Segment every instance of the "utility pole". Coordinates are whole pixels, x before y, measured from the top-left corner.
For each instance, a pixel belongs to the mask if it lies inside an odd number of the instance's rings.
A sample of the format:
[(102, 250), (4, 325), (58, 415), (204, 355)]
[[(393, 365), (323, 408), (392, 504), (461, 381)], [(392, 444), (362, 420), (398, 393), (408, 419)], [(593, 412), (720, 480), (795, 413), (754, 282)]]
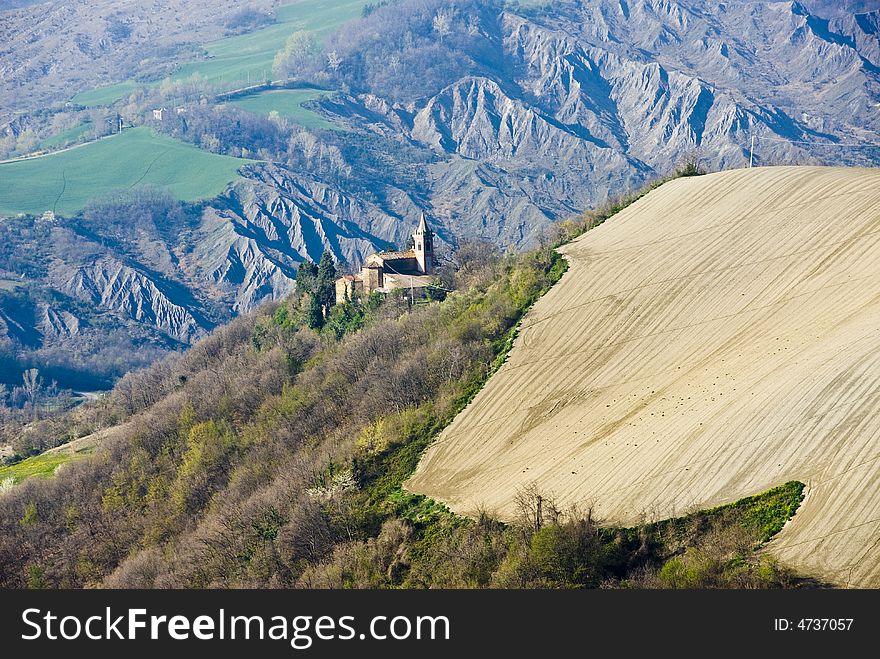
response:
[(752, 168), (753, 164), (754, 146), (755, 140), (755, 136), (753, 132), (751, 136), (751, 141), (749, 159), (749, 168)]

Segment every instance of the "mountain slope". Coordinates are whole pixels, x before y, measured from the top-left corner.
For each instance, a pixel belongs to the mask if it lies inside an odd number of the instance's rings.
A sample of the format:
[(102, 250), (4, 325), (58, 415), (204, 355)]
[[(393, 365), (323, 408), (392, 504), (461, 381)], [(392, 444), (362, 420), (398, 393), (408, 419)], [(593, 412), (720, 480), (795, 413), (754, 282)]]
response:
[(515, 491), (534, 482), (563, 504), (593, 502), (600, 516), (614, 523), (634, 523), (644, 516), (659, 518), (730, 501), (795, 478), (808, 484), (802, 510), (771, 545), (776, 556), (800, 568), (845, 585), (880, 586), (880, 490), (876, 462), (880, 455), (880, 399), (877, 376), (880, 351), (880, 171), (781, 167), (740, 170), (673, 181), (562, 249), (572, 266), (563, 279), (526, 317), (508, 361), (427, 452), (408, 489), (440, 499), (458, 511), (495, 510), (510, 519)]
[[(75, 92), (129, 77), (165, 75), (173, 69), (167, 63), (169, 56), (194, 57), (198, 52), (192, 44), (222, 37), (226, 31), (226, 23), (241, 10), (241, 3), (231, 0), (212, 0), (203, 3), (118, 0), (95, 0), (75, 3), (47, 0), (39, 3), (13, 2), (11, 8), (0, 3), (0, 95), (0, 123), (15, 110), (33, 107), (34, 101), (48, 104), (69, 99)], [(267, 0), (258, 0), (247, 4), (254, 9), (268, 10), (274, 4)]]
[[(429, 17), (447, 5), (439, 1), (386, 7), (345, 28), (327, 45), (344, 60), (337, 74), (351, 92), (320, 100), (320, 107), (339, 125), (377, 136), (378, 148), (392, 151), (397, 140), (432, 150), (437, 157), (419, 191), (433, 214), (458, 238), (478, 237), (519, 246), (532, 245), (548, 224), (673, 169), (682, 159), (697, 157), (712, 169), (743, 165), (754, 137), (757, 162), (873, 164), (880, 155), (876, 107), (880, 101), (880, 70), (875, 63), (879, 13), (840, 13), (832, 19), (822, 18), (795, 1), (713, 4), (683, 0), (558, 2), (539, 9), (494, 10), (473, 2), (457, 1), (450, 35), (439, 45)], [(446, 63), (439, 72), (426, 63), (438, 57)], [(379, 189), (385, 181), (375, 175), (365, 184)]]
[[(556, 222), (602, 203), (695, 158), (710, 170), (741, 166), (748, 160), (753, 137), (756, 163), (876, 165), (880, 160), (880, 15), (875, 2), (699, 2), (695, 0), (590, 0), (557, 2), (528, 7), (487, 0), (404, 0), (383, 6), (322, 39), (323, 49), (302, 61), (293, 84), (332, 90), (308, 106), (336, 129), (322, 130), (246, 112), (205, 84), (180, 115), (154, 122), (152, 108), (179, 104), (151, 83), (114, 107), (89, 110), (53, 108), (21, 113), (0, 128), (0, 152), (28, 134), (50, 140), (54, 129), (103, 124), (99, 114), (153, 127), (164, 134), (227, 156), (259, 158), (221, 195), (188, 209), (198, 220), (181, 233), (172, 218), (160, 221), (162, 264), (152, 262), (155, 242), (119, 251), (116, 241), (140, 244), (138, 223), (130, 223), (100, 242), (113, 259), (133, 268), (197, 323), (183, 330), (173, 313), (130, 313), (128, 309), (153, 305), (138, 292), (132, 305), (116, 304), (126, 296), (100, 294), (98, 309), (179, 348), (229, 316), (290, 293), (298, 264), (329, 249), (344, 269), (354, 268), (374, 250), (403, 245), (423, 211), (446, 249), (477, 239), (520, 250), (539, 244)], [(55, 2), (5, 13), (11, 44), (0, 56), (0, 68), (15, 69), (0, 95), (23, 104), (68, 97), (90, 75), (119, 82), (134, 56), (143, 66), (137, 84), (168, 72), (199, 49), (179, 41), (212, 39), (228, 29), (220, 25), (237, 10), (225, 0), (207, 3), (146, 52), (142, 46), (160, 26), (174, 20), (177, 2), (144, 19), (153, 6), (101, 0), (107, 20), (91, 21), (93, 8)], [(0, 261), (0, 278), (15, 289), (1, 296), (0, 342), (26, 362), (34, 345), (70, 354), (74, 322), (41, 321), (45, 305), (21, 304), (22, 276), (29, 269), (18, 255)], [(40, 212), (57, 204), (59, 192), (76, 182), (59, 170), (50, 175), (43, 201), (0, 189), (0, 209)], [(49, 68), (43, 46), (54, 52), (82, 32), (80, 42), (92, 33), (107, 53), (96, 72), (92, 59), (77, 50)], [(25, 281), (49, 296), (70, 295), (66, 277)], [(90, 321), (69, 305), (50, 305), (54, 314), (71, 313), (84, 329)], [(448, 34), (438, 34), (432, 18), (451, 10)], [(191, 168), (172, 183), (192, 185), (201, 175)], [(143, 173), (151, 163), (137, 161), (125, 171)], [(259, 31), (245, 35), (252, 46), (263, 47)], [(276, 36), (287, 29), (283, 21), (266, 28)], [(90, 236), (80, 236), (84, 254), (93, 248)], [(117, 40), (97, 36), (113, 24)], [(138, 176), (122, 176), (120, 185), (138, 184)], [(91, 193), (82, 193), (70, 210), (81, 207)], [(33, 168), (36, 160), (1, 167)], [(73, 255), (62, 263), (78, 265), (84, 260)], [(64, 78), (66, 93), (50, 86)], [(101, 168), (78, 168), (90, 177)], [(339, 67), (328, 69), (330, 52)], [(12, 310), (27, 307), (26, 318)]]

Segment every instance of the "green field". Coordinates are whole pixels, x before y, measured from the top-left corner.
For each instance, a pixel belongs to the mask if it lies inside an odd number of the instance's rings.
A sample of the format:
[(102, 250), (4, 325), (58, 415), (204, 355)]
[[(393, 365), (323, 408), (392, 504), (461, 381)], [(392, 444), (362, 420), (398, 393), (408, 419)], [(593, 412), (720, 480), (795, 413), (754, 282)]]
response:
[[(180, 65), (171, 77), (176, 80), (186, 79), (197, 73), (219, 88), (229, 90), (271, 79), (274, 57), (284, 46), (288, 37), (294, 32), (303, 30), (312, 32), (318, 39), (344, 23), (361, 15), (362, 8), (369, 2), (365, 0), (302, 0), (298, 2), (280, 7), (276, 11), (277, 23), (250, 33), (226, 38), (203, 44), (207, 59), (184, 63)], [(138, 86), (131, 80), (79, 93), (71, 102), (87, 106), (110, 105), (126, 96)]]
[(316, 89), (295, 89), (291, 90), (270, 90), (235, 99), (229, 103), (244, 110), (255, 113), (268, 115), (271, 111), (276, 111), (280, 115), (306, 128), (325, 129), (337, 129), (338, 127), (319, 114), (302, 106), (303, 103), (326, 96), (329, 92)]
[(63, 152), (38, 158), (0, 165), (0, 214), (14, 215), (20, 213), (42, 214), (46, 209), (69, 215), (81, 210), (89, 200), (107, 195), (115, 191), (142, 185), (163, 187), (180, 200), (189, 201), (217, 196), (237, 177), (237, 170), (243, 165), (254, 161), (212, 154), (193, 146), (155, 133), (146, 127), (127, 129), (121, 134)]
[(93, 107), (106, 105), (110, 105), (130, 94), (138, 85), (134, 81), (128, 80), (123, 82), (86, 91), (76, 95), (71, 100), (72, 103), (89, 107)]
[(271, 75), (275, 53), (284, 48), (287, 38), (294, 32), (302, 30), (311, 32), (319, 39), (328, 32), (361, 15), (362, 8), (369, 3), (363, 0), (303, 0), (297, 3), (283, 6), (276, 11), (277, 23), (251, 33), (222, 39), (203, 45), (209, 59), (183, 64), (174, 74), (174, 79), (182, 79), (198, 73), (219, 86), (230, 89), (264, 80)]
[(28, 478), (34, 476), (47, 478), (52, 476), (58, 467), (76, 457), (74, 454), (57, 452), (55, 453), (46, 453), (29, 458), (10, 466), (0, 466), (0, 484), (11, 477), (14, 485)]
[(70, 143), (74, 142), (85, 134), (85, 133), (93, 128), (91, 122), (86, 122), (44, 140), (39, 145), (38, 149), (51, 149), (65, 146)]

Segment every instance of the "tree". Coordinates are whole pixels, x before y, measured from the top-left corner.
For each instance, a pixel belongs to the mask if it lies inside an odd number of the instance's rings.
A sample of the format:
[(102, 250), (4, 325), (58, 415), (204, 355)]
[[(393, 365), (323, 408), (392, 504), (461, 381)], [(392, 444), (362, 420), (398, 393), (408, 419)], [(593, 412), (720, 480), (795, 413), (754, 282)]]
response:
[(330, 51), (327, 56), (327, 64), (330, 69), (335, 73), (337, 73), (343, 62), (343, 59), (339, 55), (336, 50)]
[(200, 142), (202, 147), (207, 150), (216, 153), (220, 152), (221, 143), (218, 137), (212, 134), (206, 134), (208, 133), (202, 135)]
[(324, 323), (324, 317), (321, 303), (315, 295), (310, 295), (308, 299), (307, 322), (308, 326), (312, 329), (320, 329)]
[(476, 15), (472, 15), (468, 17), (467, 26), (467, 32), (469, 36), (475, 36), (479, 35), (480, 30), (479, 25), (479, 19)]
[(42, 386), (42, 378), (39, 377), (39, 371), (34, 367), (23, 372), (22, 376), (23, 380), (23, 385), (28, 401), (33, 406), (35, 406), (38, 395)]
[(329, 251), (325, 250), (319, 262), (317, 274), (316, 287), (315, 295), (322, 308), (322, 312), (325, 317), (329, 314), (330, 310), (335, 303), (335, 285), (337, 273), (332, 254)]
[(453, 16), (453, 10), (449, 9), (440, 9), (433, 19), (433, 28), (440, 38), (442, 44), (444, 37), (448, 36), (451, 32)]
[(273, 69), (276, 75), (281, 79), (300, 77), (305, 77), (312, 67), (315, 54), (319, 51), (313, 36), (308, 31), (297, 31), (290, 35), (283, 50), (279, 51), (274, 60)]
[(303, 261), (300, 265), (297, 271), (296, 280), (296, 290), (299, 295), (314, 293), (318, 272), (318, 267), (311, 261)]

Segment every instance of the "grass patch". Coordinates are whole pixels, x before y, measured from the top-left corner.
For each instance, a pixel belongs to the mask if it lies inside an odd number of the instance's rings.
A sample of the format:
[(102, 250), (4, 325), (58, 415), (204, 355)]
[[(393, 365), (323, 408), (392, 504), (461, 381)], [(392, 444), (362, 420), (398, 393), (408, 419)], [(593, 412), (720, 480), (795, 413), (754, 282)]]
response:
[(291, 90), (269, 90), (231, 100), (229, 103), (245, 111), (267, 115), (273, 111), (305, 128), (316, 129), (339, 129), (336, 125), (329, 121), (321, 115), (307, 108), (303, 107), (303, 103), (326, 96), (329, 92), (317, 89), (293, 89)]
[(0, 466), (0, 484), (12, 478), (12, 483), (17, 484), (31, 477), (49, 478), (53, 476), (58, 467), (70, 461), (84, 456), (90, 453), (92, 449), (85, 449), (80, 452), (61, 452), (45, 453), (29, 458), (8, 466)]
[(71, 100), (72, 103), (86, 107), (96, 107), (110, 105), (124, 98), (136, 89), (138, 85), (132, 80), (127, 80), (122, 82), (93, 89), (82, 92), (74, 96)]
[(772, 489), (764, 493), (743, 499), (731, 504), (706, 511), (706, 516), (721, 515), (728, 511), (735, 511), (740, 519), (740, 524), (757, 528), (760, 541), (764, 544), (780, 531), (788, 520), (794, 516), (804, 497), (804, 484), (797, 481), (789, 481), (783, 485)]
[(0, 214), (39, 213), (49, 210), (65, 214), (77, 213), (89, 200), (105, 196), (117, 190), (149, 185), (165, 188), (178, 200), (193, 201), (218, 195), (236, 178), (240, 167), (253, 161), (212, 154), (193, 146), (155, 133), (149, 129), (140, 127), (61, 153), (0, 165)]
[(76, 141), (93, 128), (89, 121), (78, 126), (71, 128), (44, 140), (39, 145), (38, 149), (53, 149), (66, 146)]

